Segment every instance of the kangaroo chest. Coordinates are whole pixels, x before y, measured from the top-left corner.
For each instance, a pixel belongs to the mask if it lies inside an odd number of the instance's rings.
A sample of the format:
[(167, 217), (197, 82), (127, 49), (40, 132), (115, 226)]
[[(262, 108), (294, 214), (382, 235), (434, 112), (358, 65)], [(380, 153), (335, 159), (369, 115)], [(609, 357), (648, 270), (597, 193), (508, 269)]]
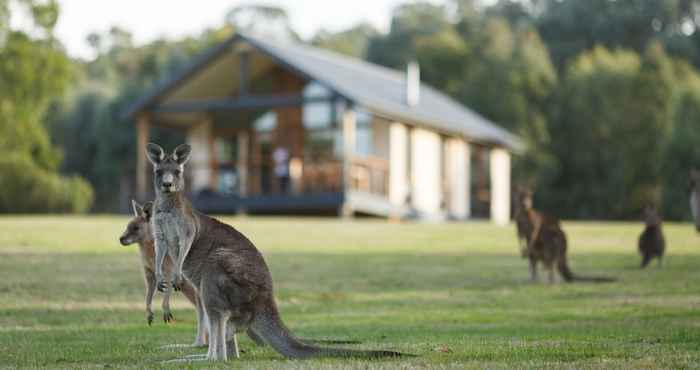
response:
[(190, 233), (190, 227), (188, 227), (187, 219), (186, 218), (179, 209), (171, 209), (167, 210), (157, 209), (153, 217), (153, 224), (155, 237), (167, 243), (171, 247), (176, 247), (182, 239), (186, 238)]

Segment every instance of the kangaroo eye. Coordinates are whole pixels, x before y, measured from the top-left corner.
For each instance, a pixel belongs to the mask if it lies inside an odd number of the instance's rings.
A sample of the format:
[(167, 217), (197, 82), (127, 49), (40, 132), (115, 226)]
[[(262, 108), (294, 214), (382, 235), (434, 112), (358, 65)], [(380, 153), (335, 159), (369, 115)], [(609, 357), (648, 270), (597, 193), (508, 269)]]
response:
[(157, 176), (162, 176), (163, 172), (163, 171), (159, 169), (155, 171), (155, 172)]
[(179, 176), (181, 172), (181, 171), (176, 169), (176, 170), (173, 171), (173, 172), (175, 176)]

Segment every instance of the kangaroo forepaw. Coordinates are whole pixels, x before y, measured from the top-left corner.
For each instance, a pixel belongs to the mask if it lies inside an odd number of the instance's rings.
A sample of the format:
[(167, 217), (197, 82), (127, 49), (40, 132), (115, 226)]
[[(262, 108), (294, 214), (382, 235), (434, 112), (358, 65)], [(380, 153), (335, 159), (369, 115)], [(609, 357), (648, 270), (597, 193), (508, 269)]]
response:
[(157, 285), (157, 287), (158, 291), (163, 292), (167, 292), (169, 288), (169, 284), (167, 282), (163, 281), (159, 281)]
[(175, 291), (181, 291), (182, 285), (180, 281), (174, 281), (172, 282), (172, 286), (174, 290)]
[(168, 322), (174, 321), (174, 318), (171, 312), (169, 311), (165, 311), (163, 314), (163, 319), (165, 323), (170, 323)]

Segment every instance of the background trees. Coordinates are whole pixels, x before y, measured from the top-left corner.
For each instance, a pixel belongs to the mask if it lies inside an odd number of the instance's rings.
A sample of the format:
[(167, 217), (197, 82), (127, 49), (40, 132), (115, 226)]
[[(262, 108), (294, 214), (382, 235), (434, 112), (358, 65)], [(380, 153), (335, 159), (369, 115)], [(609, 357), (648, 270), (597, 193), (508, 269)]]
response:
[(0, 199), (0, 212), (16, 211), (21, 212), (81, 212), (90, 208), (92, 200), (92, 188), (85, 181), (75, 177), (62, 177), (57, 173), (62, 157), (60, 149), (53, 145), (46, 127), (46, 112), (52, 100), (64, 92), (73, 73), (73, 66), (53, 36), (53, 28), (58, 18), (58, 8), (55, 2), (37, 2), (26, 0), (19, 3), (29, 9), (34, 23), (32, 29), (25, 31), (10, 30), (6, 22), (9, 18), (9, 4), (7, 0), (0, 0), (0, 147), (4, 151), (0, 161), (0, 186), (3, 190)]
[[(401, 4), (393, 11), (390, 29), (384, 33), (365, 23), (338, 32), (320, 31), (309, 41), (318, 46), (401, 70), (411, 59), (420, 62), (423, 80), (524, 138), (528, 151), (515, 159), (514, 182), (537, 186), (539, 205), (568, 218), (635, 218), (645, 203), (660, 203), (668, 219), (688, 218), (685, 183), (689, 167), (700, 165), (700, 128), (697, 120), (700, 116), (700, 33), (698, 27), (700, 0), (649, 1), (645, 0), (500, 0), (486, 7), (479, 0), (452, 0), (443, 5), (414, 1)], [(254, 5), (232, 9), (218, 26), (186, 39), (171, 41), (159, 40), (146, 45), (134, 45), (128, 31), (116, 28), (105, 34), (90, 34), (85, 40), (98, 52), (94, 61), (70, 61), (51, 33), (59, 9), (54, 2), (20, 1), (34, 12), (36, 32), (30, 34), (7, 29), (8, 0), (0, 0), (0, 85), (12, 87), (0, 89), (0, 147), (6, 148), (52, 176), (59, 170), (66, 175), (85, 177), (95, 189), (96, 210), (113, 211), (128, 203), (118, 197), (132, 186), (134, 126), (120, 116), (126, 107), (158, 80), (175, 72), (195, 54), (230, 35), (236, 28), (291, 39), (299, 39), (283, 9)], [(157, 132), (158, 140), (180, 140), (170, 134)], [(36, 74), (35, 70), (48, 70), (52, 73)], [(124, 190), (115, 192), (115, 182)]]

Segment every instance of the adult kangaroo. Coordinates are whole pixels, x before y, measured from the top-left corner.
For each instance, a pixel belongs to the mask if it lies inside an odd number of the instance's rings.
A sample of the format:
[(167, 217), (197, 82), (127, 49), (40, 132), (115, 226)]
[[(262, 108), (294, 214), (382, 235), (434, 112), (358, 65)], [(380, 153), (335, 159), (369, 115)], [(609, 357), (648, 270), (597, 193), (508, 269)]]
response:
[(574, 274), (569, 267), (567, 259), (567, 240), (566, 235), (561, 226), (558, 218), (538, 211), (533, 208), (532, 191), (528, 189), (519, 189), (517, 196), (517, 211), (515, 217), (518, 238), (521, 239), (520, 243), (522, 256), (529, 259), (531, 281), (537, 281), (537, 264), (542, 263), (548, 271), (549, 282), (553, 283), (555, 279), (554, 269), (555, 265), (564, 281), (569, 282), (583, 281), (592, 282), (611, 282), (617, 279), (606, 277), (593, 277)]
[[(153, 165), (156, 197), (152, 222), (156, 252), (156, 275), (159, 290), (166, 290), (170, 284), (177, 290), (181, 288), (185, 278), (196, 287), (207, 317), (210, 334), (207, 358), (211, 360), (227, 360), (226, 332), (228, 323), (233, 331), (240, 332), (249, 330), (281, 354), (288, 358), (335, 357), (361, 357), (372, 358), (401, 356), (399, 352), (358, 350), (318, 347), (299, 340), (290, 332), (281, 320), (273, 294), (272, 279), (264, 258), (252, 242), (234, 228), (195, 210), (184, 195), (184, 166), (190, 157), (191, 149), (189, 145), (183, 144), (167, 155), (159, 145), (148, 143), (146, 150), (147, 157)], [(162, 266), (166, 252), (176, 262), (169, 283), (163, 274)], [(238, 344), (233, 340), (229, 345), (232, 356), (239, 358)]]
[(665, 250), (665, 240), (662, 228), (662, 220), (654, 206), (646, 206), (644, 209), (644, 219), (645, 227), (640, 236), (638, 242), (638, 249), (642, 258), (640, 267), (644, 268), (650, 263), (653, 258), (657, 258), (659, 268), (661, 265)]
[(697, 231), (700, 232), (700, 172), (697, 168), (693, 168), (690, 172), (690, 205), (695, 225)]

